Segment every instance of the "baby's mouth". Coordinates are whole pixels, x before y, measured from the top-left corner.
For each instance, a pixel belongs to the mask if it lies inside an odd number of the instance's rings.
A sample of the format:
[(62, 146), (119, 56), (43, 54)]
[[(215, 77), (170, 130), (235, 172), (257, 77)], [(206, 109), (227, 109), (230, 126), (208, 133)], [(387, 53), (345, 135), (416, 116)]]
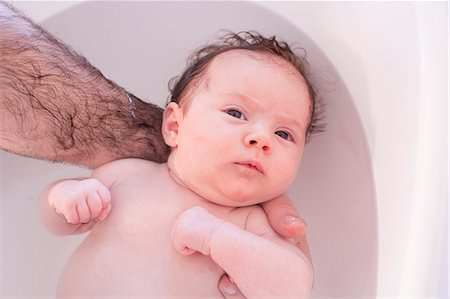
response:
[(256, 171), (257, 171), (262, 174), (264, 173), (263, 169), (261, 165), (258, 161), (255, 161), (251, 160), (253, 161), (248, 161), (236, 162), (235, 164), (252, 169)]

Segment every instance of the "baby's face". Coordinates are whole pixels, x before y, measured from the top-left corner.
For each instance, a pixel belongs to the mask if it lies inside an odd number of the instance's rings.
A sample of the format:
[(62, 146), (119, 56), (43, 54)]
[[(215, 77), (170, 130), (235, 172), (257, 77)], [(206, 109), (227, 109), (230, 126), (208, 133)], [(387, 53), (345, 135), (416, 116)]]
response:
[[(228, 206), (244, 206), (264, 202), (284, 193), (296, 175), (301, 159), (305, 142), (305, 133), (308, 123), (310, 111), (310, 100), (307, 86), (304, 79), (292, 65), (278, 57), (241, 50), (233, 50), (219, 55), (212, 61), (205, 76), (206, 82), (199, 90), (193, 93), (193, 98), (188, 100), (189, 108), (183, 113), (174, 102), (169, 105), (172, 115), (178, 113), (178, 125), (171, 144), (173, 150), (168, 162), (172, 172), (184, 185), (209, 201)], [(166, 112), (165, 119), (169, 116)]]

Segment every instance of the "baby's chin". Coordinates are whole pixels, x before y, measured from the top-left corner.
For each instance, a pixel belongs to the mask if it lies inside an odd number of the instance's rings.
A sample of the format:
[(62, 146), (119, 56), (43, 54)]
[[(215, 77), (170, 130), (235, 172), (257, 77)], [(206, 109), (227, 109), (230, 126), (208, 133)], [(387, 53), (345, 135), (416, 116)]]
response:
[(265, 201), (254, 202), (253, 200), (252, 202), (245, 200), (240, 201), (228, 200), (223, 200), (219, 201), (209, 200), (211, 202), (220, 205), (228, 207), (244, 207), (253, 205), (258, 204), (263, 202)]
[(268, 201), (277, 197), (283, 193), (281, 188), (257, 188), (254, 184), (250, 186), (246, 186), (241, 183), (235, 184), (227, 184), (222, 181), (220, 183), (213, 180), (204, 179), (204, 177), (196, 178), (188, 175), (184, 176), (178, 172), (178, 175), (172, 176), (178, 183), (180, 185), (190, 190), (206, 201), (220, 205), (230, 207), (244, 207), (259, 204)]
[(213, 203), (224, 206), (231, 207), (244, 207), (259, 204), (270, 200), (274, 197), (269, 198), (263, 197), (259, 194), (231, 194), (224, 192), (225, 193), (215, 196), (208, 196), (207, 200)]

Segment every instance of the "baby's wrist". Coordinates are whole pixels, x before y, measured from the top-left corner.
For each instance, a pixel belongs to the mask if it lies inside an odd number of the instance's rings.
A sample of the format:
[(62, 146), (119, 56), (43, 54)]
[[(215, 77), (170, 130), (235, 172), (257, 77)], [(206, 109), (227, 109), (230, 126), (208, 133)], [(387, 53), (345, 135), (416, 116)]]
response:
[(213, 252), (215, 247), (218, 244), (223, 243), (218, 240), (222, 240), (222, 239), (227, 237), (233, 229), (234, 225), (222, 219), (218, 218), (216, 218), (212, 226), (212, 231), (208, 246), (208, 255), (212, 255), (212, 251)]

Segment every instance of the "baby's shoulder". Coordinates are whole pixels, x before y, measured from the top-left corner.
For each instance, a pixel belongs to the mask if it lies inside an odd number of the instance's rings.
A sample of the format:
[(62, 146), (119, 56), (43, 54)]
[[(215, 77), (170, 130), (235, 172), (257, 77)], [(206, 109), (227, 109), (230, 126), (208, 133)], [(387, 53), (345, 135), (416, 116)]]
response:
[(133, 158), (122, 159), (113, 161), (96, 168), (92, 174), (92, 177), (104, 181), (112, 183), (130, 176), (144, 176), (155, 175), (162, 170), (165, 166), (165, 164), (161, 164), (146, 160)]

